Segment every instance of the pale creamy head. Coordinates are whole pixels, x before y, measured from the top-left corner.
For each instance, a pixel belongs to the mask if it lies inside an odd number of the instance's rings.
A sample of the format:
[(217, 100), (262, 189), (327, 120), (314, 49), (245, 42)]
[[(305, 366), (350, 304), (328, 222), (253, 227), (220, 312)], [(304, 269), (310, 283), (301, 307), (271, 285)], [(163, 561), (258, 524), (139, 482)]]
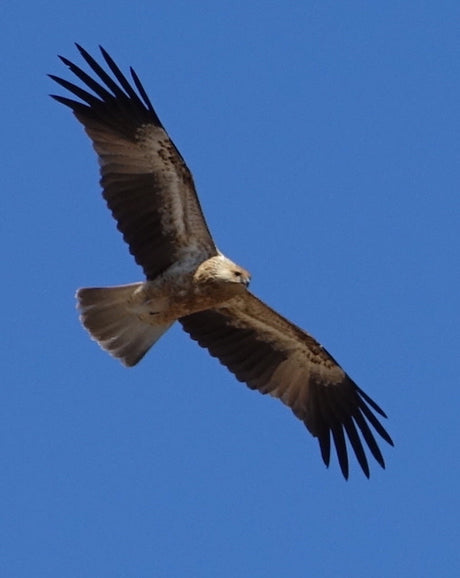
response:
[(237, 284), (247, 287), (250, 280), (250, 275), (248, 271), (233, 262), (229, 259), (222, 255), (218, 255), (207, 260), (200, 264), (194, 275), (194, 282), (201, 284)]

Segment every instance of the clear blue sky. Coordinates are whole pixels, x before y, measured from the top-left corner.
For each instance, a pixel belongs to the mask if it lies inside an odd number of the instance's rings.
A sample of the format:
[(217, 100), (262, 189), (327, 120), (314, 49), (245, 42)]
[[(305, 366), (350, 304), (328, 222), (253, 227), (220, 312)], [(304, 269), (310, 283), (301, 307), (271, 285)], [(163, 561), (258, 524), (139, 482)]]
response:
[[(459, 312), (459, 77), (459, 2), (153, 1), (8, 2), (1, 7), (2, 110), (0, 227), (3, 268), (0, 427), (0, 575), (7, 577), (220, 577), (452, 577), (460, 575), (459, 538)], [(97, 347), (78, 323), (73, 294), (78, 286), (130, 283), (142, 278), (100, 197), (96, 160), (85, 134), (70, 112), (46, 96), (57, 89), (44, 74), (68, 74), (55, 55), (78, 59), (74, 40), (93, 52), (102, 43), (124, 69), (135, 66), (162, 120), (192, 170), (210, 226), (221, 249), (252, 272), (252, 291), (319, 339), (365, 391), (384, 407), (396, 448), (384, 447), (387, 470), (375, 466), (368, 482), (353, 462), (349, 482), (343, 480), (336, 462), (325, 470), (315, 441), (284, 406), (247, 389), (175, 326), (136, 368), (127, 370)]]

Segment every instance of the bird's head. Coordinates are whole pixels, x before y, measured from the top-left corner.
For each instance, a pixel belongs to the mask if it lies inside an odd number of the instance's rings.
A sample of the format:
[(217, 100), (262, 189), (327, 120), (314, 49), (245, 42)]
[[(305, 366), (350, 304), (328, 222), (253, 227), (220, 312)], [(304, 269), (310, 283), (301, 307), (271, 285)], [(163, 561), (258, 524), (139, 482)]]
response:
[(241, 267), (222, 255), (218, 255), (203, 262), (197, 269), (194, 275), (194, 281), (199, 284), (210, 285), (232, 288), (231, 290), (247, 288), (251, 277), (248, 271)]

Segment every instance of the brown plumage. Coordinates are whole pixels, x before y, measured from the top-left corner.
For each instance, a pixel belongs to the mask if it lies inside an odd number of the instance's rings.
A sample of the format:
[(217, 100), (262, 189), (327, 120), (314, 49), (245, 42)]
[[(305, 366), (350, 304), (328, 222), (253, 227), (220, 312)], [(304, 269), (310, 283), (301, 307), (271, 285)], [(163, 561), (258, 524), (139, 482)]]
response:
[(60, 58), (85, 85), (85, 89), (55, 76), (50, 77), (80, 100), (53, 95), (56, 100), (70, 107), (89, 135), (99, 159), (103, 195), (136, 262), (143, 268), (146, 278), (144, 282), (115, 287), (79, 289), (77, 296), (82, 322), (91, 335), (103, 348), (129, 366), (135, 365), (177, 319), (190, 336), (217, 358), (241, 381), (264, 394), (268, 393), (286, 404), (318, 440), (323, 460), (329, 466), (331, 438), (335, 446), (342, 473), (347, 479), (349, 471), (347, 439), (365, 475), (369, 478), (369, 467), (365, 451), (365, 445), (381, 467), (386, 467), (373, 432), (393, 446), (392, 440), (375, 415), (386, 416), (379, 406), (362, 391), (314, 338), (278, 314), (248, 291), (249, 273), (221, 254), (215, 245), (205, 221), (190, 173), (179, 152), (167, 134), (135, 72), (131, 69), (132, 85), (104, 49), (100, 50), (110, 72), (106, 72), (87, 52), (77, 45), (78, 50), (94, 74), (94, 78), (65, 58)]

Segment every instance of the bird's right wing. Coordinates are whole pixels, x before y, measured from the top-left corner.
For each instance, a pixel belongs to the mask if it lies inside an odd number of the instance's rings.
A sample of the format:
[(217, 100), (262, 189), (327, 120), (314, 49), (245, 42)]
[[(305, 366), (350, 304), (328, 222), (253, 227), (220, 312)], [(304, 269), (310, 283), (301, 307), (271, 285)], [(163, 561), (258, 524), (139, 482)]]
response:
[(143, 267), (146, 277), (152, 279), (180, 259), (188, 258), (199, 262), (218, 253), (210, 234), (199, 203), (191, 174), (179, 152), (161, 124), (146, 93), (135, 72), (131, 69), (133, 84), (129, 82), (106, 51), (101, 48), (102, 55), (110, 71), (106, 72), (86, 51), (77, 45), (82, 56), (93, 72), (91, 76), (65, 58), (60, 58), (86, 87), (82, 88), (64, 79), (51, 75), (51, 78), (79, 99), (75, 100), (61, 96), (51, 95), (58, 101), (71, 108), (91, 139), (99, 159), (103, 195), (137, 263)]

